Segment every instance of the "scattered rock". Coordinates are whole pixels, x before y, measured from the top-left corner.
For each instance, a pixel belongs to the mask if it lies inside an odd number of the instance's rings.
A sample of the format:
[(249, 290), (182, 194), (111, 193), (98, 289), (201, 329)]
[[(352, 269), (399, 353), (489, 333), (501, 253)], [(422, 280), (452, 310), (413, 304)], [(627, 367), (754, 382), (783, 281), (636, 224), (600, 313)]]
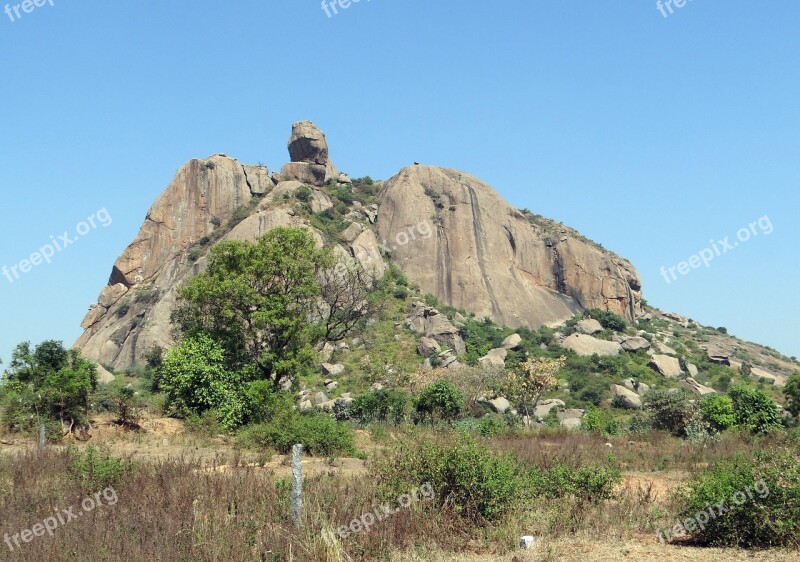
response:
[(352, 184), (352, 180), (351, 179), (348, 175), (344, 173), (340, 173), (338, 179), (337, 178), (338, 183), (343, 184)]
[(644, 396), (650, 389), (649, 385), (638, 381), (632, 378), (628, 378), (623, 381), (623, 384), (626, 388), (635, 392), (640, 396)]
[(630, 338), (626, 338), (622, 343), (622, 347), (625, 351), (634, 352), (641, 350), (645, 350), (650, 348), (651, 344), (645, 338), (641, 337), (634, 337)]
[(583, 334), (590, 335), (603, 331), (603, 328), (599, 321), (589, 318), (581, 321), (576, 324), (576, 328), (578, 332)]
[(502, 348), (497, 348), (489, 351), (487, 355), (478, 360), (480, 365), (485, 368), (497, 368), (501, 369), (505, 367), (505, 359), (507, 356), (507, 350)]
[(320, 391), (315, 394), (314, 395), (314, 403), (318, 405), (328, 401), (328, 397), (325, 393)]
[(357, 222), (352, 222), (339, 236), (340, 240), (348, 244), (352, 244), (364, 230), (363, 226)]
[(717, 393), (714, 389), (703, 385), (698, 382), (692, 377), (679, 381), (678, 385), (689, 390), (695, 394), (700, 396), (704, 396), (710, 394)]
[(432, 338), (426, 337), (421, 337), (418, 347), (418, 351), (420, 355), (426, 358), (441, 352), (441, 347), (437, 341)]
[(511, 335), (504, 339), (501, 346), (504, 349), (509, 350), (513, 350), (518, 349), (521, 343), (522, 343), (522, 339), (520, 335), (515, 333)]
[(730, 366), (731, 364), (729, 356), (714, 355), (709, 356), (709, 361), (715, 364)]
[(560, 422), (561, 427), (568, 430), (579, 430), (582, 425), (581, 418), (566, 418)]
[(511, 404), (506, 398), (502, 397), (498, 397), (493, 399), (488, 399), (484, 398), (477, 401), (479, 404), (488, 408), (494, 412), (494, 413), (503, 414), (511, 408)]
[(330, 361), (335, 350), (334, 346), (329, 342), (325, 342), (325, 343), (319, 352), (320, 359), (323, 363), (327, 363)]
[(638, 410), (642, 408), (642, 403), (640, 397), (633, 391), (628, 389), (623, 386), (612, 384), (611, 387), (611, 393), (613, 397), (619, 399), (614, 401), (616, 403), (620, 403), (625, 409)]
[(330, 392), (331, 391), (337, 388), (339, 383), (335, 381), (330, 379), (326, 379), (324, 383), (326, 390)]
[(617, 356), (622, 350), (620, 343), (611, 342), (603, 340), (599, 340), (591, 336), (576, 333), (569, 336), (562, 341), (562, 347), (569, 349), (582, 356), (590, 356), (594, 354), (601, 356)]
[(545, 419), (550, 413), (553, 408), (561, 408), (565, 407), (565, 403), (559, 399), (549, 399), (542, 401), (540, 400), (537, 404), (534, 409), (534, 417), (540, 420)]
[(665, 355), (653, 355), (649, 364), (650, 367), (663, 376), (667, 378), (679, 378), (683, 373), (678, 359), (677, 358)]
[(331, 377), (341, 375), (345, 370), (345, 366), (342, 364), (338, 364), (322, 363), (322, 369), (323, 373)]
[(406, 319), (406, 325), (413, 331), (424, 335), (431, 338), (455, 351), (457, 357), (462, 355), (466, 352), (466, 347), (457, 327), (450, 322), (445, 315), (441, 314), (437, 309), (428, 306), (421, 302), (416, 302), (413, 306), (412, 311)]
[(698, 367), (693, 364), (689, 363), (685, 366), (687, 367), (687, 371), (692, 378), (696, 378), (699, 373)]

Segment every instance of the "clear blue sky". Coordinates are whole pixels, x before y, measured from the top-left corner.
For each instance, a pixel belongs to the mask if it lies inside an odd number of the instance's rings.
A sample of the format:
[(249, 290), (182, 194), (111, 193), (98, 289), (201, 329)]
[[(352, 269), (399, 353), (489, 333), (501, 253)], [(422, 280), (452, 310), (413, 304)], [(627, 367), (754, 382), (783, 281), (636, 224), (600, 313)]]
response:
[[(60, 338), (71, 344), (80, 333), (79, 322), (106, 282), (115, 258), (134, 237), (150, 205), (185, 160), (220, 152), (275, 168), (287, 160), (286, 144), (292, 121), (312, 119), (327, 133), (334, 162), (350, 174), (386, 178), (414, 160), (462, 169), (489, 181), (512, 204), (560, 220), (631, 260), (639, 270), (648, 302), (800, 357), (798, 326), (800, 143), (800, 4), (787, 0), (770, 2), (694, 0), (665, 19), (653, 2), (363, 0), (329, 19), (317, 0), (122, 2), (55, 0), (14, 21), (0, 12), (0, 108), (1, 265), (12, 266), (101, 208), (107, 209), (114, 223), (94, 231), (11, 283), (0, 276), (0, 356), (6, 360), (18, 341)], [(723, 238), (766, 214), (775, 231), (754, 238), (668, 285), (660, 273)]]

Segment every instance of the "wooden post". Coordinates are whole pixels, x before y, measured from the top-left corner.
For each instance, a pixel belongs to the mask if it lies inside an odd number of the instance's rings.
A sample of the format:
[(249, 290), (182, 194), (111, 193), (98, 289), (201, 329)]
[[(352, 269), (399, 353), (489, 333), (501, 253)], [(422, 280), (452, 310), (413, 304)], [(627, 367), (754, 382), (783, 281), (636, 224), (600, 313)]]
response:
[(46, 442), (46, 428), (44, 424), (39, 426), (38, 439), (38, 449), (40, 452), (44, 450)]
[(292, 477), (291, 500), (291, 513), (294, 524), (299, 529), (302, 525), (302, 509), (303, 505), (302, 490), (302, 469), (301, 464), (303, 445), (297, 444), (292, 447)]

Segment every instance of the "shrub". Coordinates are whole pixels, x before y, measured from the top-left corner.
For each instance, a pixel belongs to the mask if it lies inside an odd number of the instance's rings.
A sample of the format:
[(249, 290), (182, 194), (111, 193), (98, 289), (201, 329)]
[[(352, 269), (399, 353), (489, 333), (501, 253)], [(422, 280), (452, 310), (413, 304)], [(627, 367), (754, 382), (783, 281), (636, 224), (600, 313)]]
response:
[(751, 388), (743, 384), (732, 386), (729, 392), (733, 405), (734, 414), (737, 425), (754, 433), (765, 433), (782, 427), (780, 413), (778, 407), (763, 390)]
[(293, 402), (290, 393), (279, 391), (271, 381), (260, 380), (248, 383), (245, 387), (244, 392), (244, 398), (247, 404), (248, 418), (249, 422), (259, 423), (266, 422), (281, 414), (292, 410)]
[(453, 420), (460, 414), (464, 407), (464, 402), (463, 395), (449, 381), (443, 380), (438, 380), (423, 388), (418, 397), (415, 399), (414, 404), (416, 410), (422, 419), (428, 418), (432, 421), (436, 419)]
[(343, 454), (356, 455), (355, 439), (352, 430), (345, 424), (333, 420), (330, 416), (322, 414), (303, 415), (293, 412), (280, 416), (269, 423), (249, 426), (239, 432), (239, 442), (246, 446), (257, 448), (270, 447), (282, 454), (289, 454), (294, 444), (302, 444), (307, 454), (331, 457)]
[(531, 487), (531, 491), (534, 496), (555, 499), (568, 496), (572, 496), (581, 501), (597, 502), (614, 497), (614, 490), (621, 481), (621, 472), (616, 468), (591, 466), (573, 469), (564, 464), (557, 464), (546, 470), (535, 468), (530, 470), (527, 477)]
[(132, 463), (114, 456), (106, 449), (100, 449), (88, 444), (83, 450), (71, 445), (66, 449), (69, 457), (68, 470), (71, 477), (81, 482), (85, 488), (94, 491), (110, 486), (115, 486), (121, 483), (126, 475), (132, 470)]
[(718, 394), (712, 394), (704, 397), (700, 403), (700, 411), (703, 419), (713, 428), (717, 431), (722, 431), (730, 428), (734, 426), (736, 422), (733, 406), (733, 402), (729, 396)]
[(297, 189), (294, 193), (296, 199), (302, 202), (308, 202), (311, 198), (313, 194), (310, 188), (304, 185)]
[(476, 522), (498, 520), (516, 505), (525, 484), (520, 466), (514, 457), (508, 454), (500, 455), (468, 438), (464, 438), (454, 443), (442, 444), (433, 442), (405, 443), (399, 445), (369, 467), (385, 498), (394, 498), (424, 484), (430, 484), (436, 493), (435, 500), (439, 506), (450, 506), (458, 515)]
[(653, 429), (668, 431), (676, 436), (685, 436), (688, 413), (688, 404), (686, 395), (683, 391), (669, 390), (651, 390), (644, 397), (643, 403), (645, 410), (649, 413)]
[(143, 406), (142, 402), (133, 389), (129, 387), (124, 387), (116, 390), (112, 398), (112, 409), (117, 415), (117, 423), (123, 426), (132, 427), (137, 427), (139, 423)]
[(787, 401), (787, 409), (792, 415), (796, 417), (800, 416), (800, 372), (796, 371), (795, 370), (789, 378), (785, 387), (783, 393)]
[(407, 393), (401, 390), (389, 389), (383, 389), (378, 391), (366, 393), (358, 396), (352, 403), (352, 413), (354, 418), (363, 424), (375, 421), (398, 424), (405, 420), (409, 409), (410, 399)]
[(590, 317), (596, 320), (606, 329), (618, 332), (622, 332), (626, 329), (627, 325), (626, 321), (620, 316), (609, 311), (605, 311), (597, 309), (591, 309), (586, 311), (586, 314)]
[[(697, 514), (713, 509), (714, 513), (703, 526), (696, 526), (690, 533), (691, 537), (702, 544), (724, 547), (774, 547), (796, 545), (796, 538), (800, 532), (800, 455), (792, 450), (756, 452), (753, 457), (739, 456), (719, 462), (689, 484), (689, 490), (680, 496), (681, 506), (680, 519), (697, 518)], [(724, 506), (722, 513), (717, 506)]]

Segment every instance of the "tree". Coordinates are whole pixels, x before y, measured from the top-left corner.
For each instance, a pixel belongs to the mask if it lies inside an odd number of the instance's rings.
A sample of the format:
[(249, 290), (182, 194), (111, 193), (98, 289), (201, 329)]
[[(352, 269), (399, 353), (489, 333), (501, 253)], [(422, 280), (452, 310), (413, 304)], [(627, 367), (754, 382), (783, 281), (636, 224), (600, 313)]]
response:
[(222, 423), (227, 427), (234, 427), (242, 422), (244, 416), (241, 396), (238, 391), (241, 380), (238, 374), (230, 372), (226, 367), (223, 348), (206, 334), (196, 333), (184, 339), (179, 346), (167, 352), (160, 370), (160, 387), (165, 394), (167, 411), (175, 417), (184, 418), (194, 414), (200, 415), (210, 409), (221, 409)]
[(651, 390), (644, 396), (643, 403), (644, 409), (650, 414), (652, 429), (668, 431), (676, 436), (686, 436), (686, 427), (690, 412), (686, 394), (682, 390), (671, 390)]
[(309, 372), (314, 358), (314, 344), (326, 338), (341, 339), (374, 312), (374, 300), (369, 300), (377, 282), (356, 268), (341, 267), (330, 250), (316, 248), (316, 241), (308, 229), (274, 228), (254, 243), (235, 241), (220, 242), (210, 251), (207, 270), (193, 278), (178, 290), (179, 302), (172, 319), (184, 336), (203, 332), (221, 346), (228, 369), (234, 371), (255, 369), (257, 377), (273, 381), (277, 387), (286, 378)]
[(13, 410), (13, 420), (6, 414), (8, 425), (13, 429), (29, 429), (43, 417), (60, 420), (65, 433), (72, 432), (75, 426), (84, 424), (88, 410), (90, 393), (97, 387), (96, 366), (82, 357), (78, 350), (67, 350), (61, 341), (47, 340), (32, 349), (30, 342), (20, 343), (13, 352), (10, 365), (4, 376), (9, 392), (17, 402)]
[(750, 387), (741, 383), (730, 388), (729, 394), (732, 399), (736, 425), (747, 429), (754, 433), (765, 433), (782, 427), (780, 413), (778, 407), (764, 391)]
[(787, 401), (787, 409), (792, 415), (796, 417), (800, 416), (800, 371), (795, 371), (789, 378), (785, 387), (783, 393)]
[(436, 419), (441, 419), (452, 421), (460, 414), (464, 407), (463, 395), (449, 381), (443, 380), (438, 380), (423, 388), (414, 402), (415, 408), (423, 419), (427, 417), (432, 421)]
[(507, 376), (504, 393), (511, 402), (520, 405), (525, 415), (530, 416), (529, 405), (535, 406), (544, 393), (558, 388), (558, 381), (555, 375), (565, 365), (565, 357), (555, 359), (531, 358), (521, 364), (518, 370), (512, 371)]
[(732, 427), (736, 424), (736, 420), (734, 412), (733, 402), (729, 396), (718, 394), (711, 394), (704, 397), (700, 403), (700, 411), (703, 419), (716, 431), (723, 431)]

